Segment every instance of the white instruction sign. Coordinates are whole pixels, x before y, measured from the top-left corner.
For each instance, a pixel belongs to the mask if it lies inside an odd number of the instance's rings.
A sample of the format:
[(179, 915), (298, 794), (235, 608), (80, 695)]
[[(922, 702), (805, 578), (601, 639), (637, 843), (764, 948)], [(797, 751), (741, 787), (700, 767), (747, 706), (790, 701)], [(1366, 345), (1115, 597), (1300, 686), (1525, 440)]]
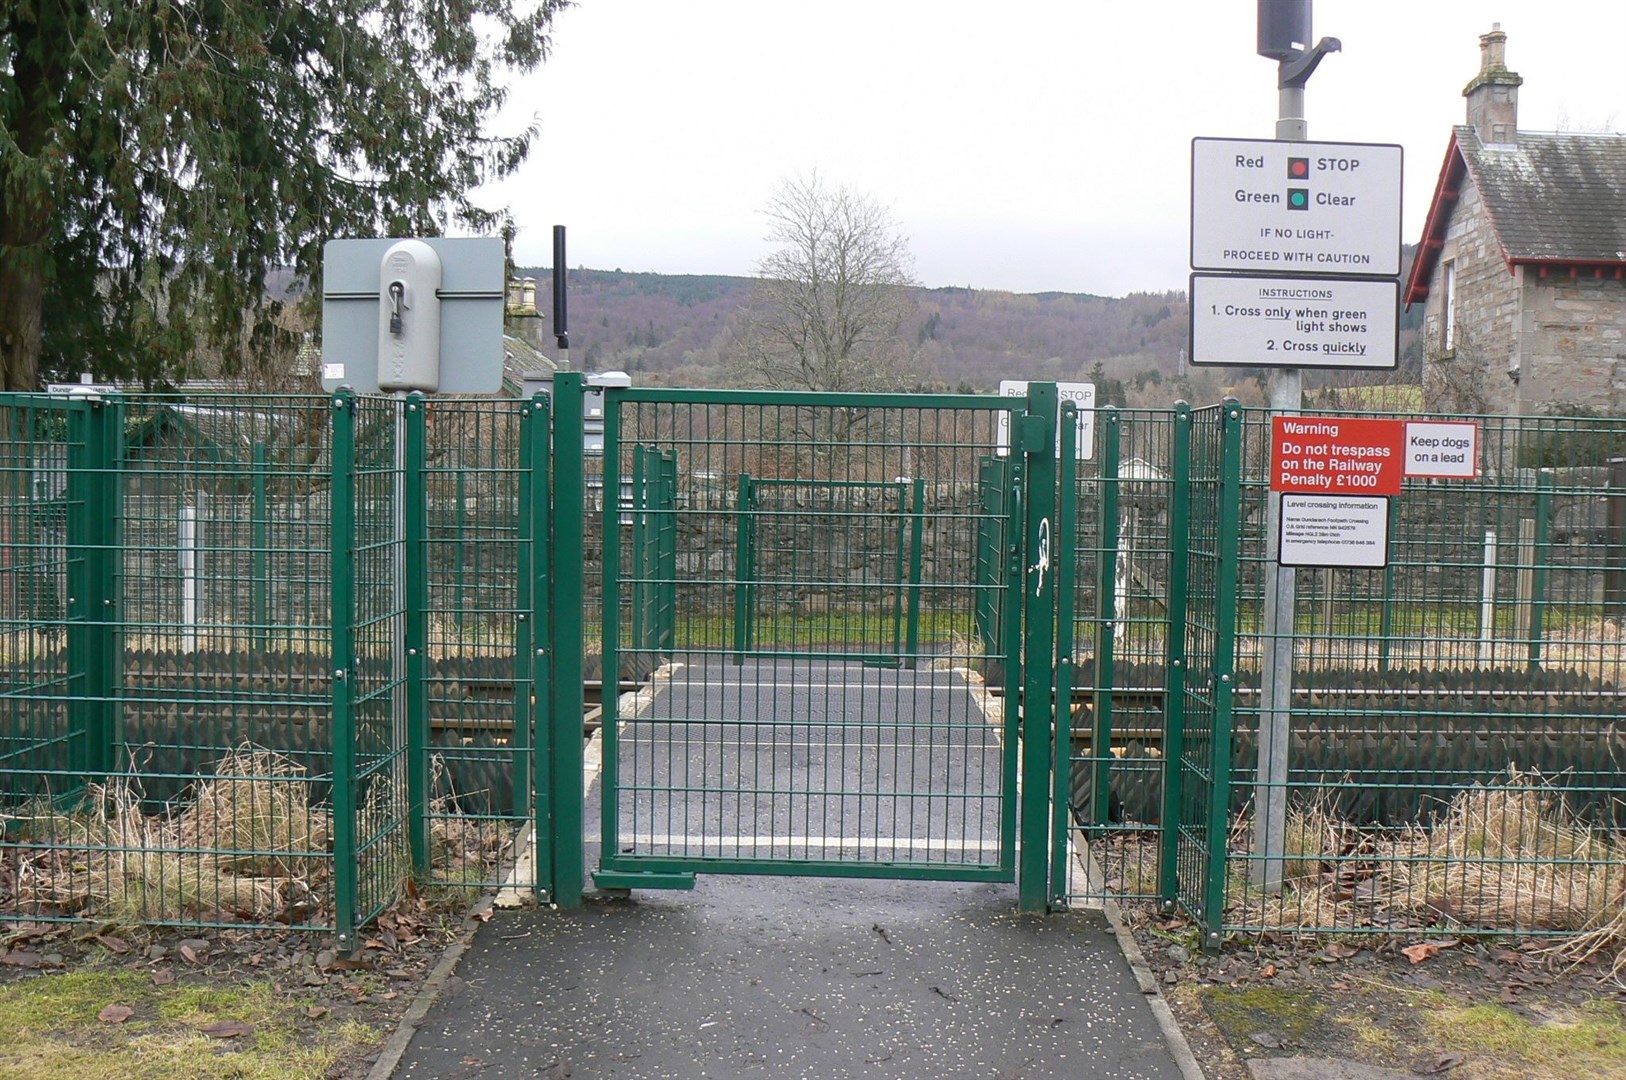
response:
[(1381, 568), (1387, 566), (1390, 501), (1385, 497), (1333, 496), (1283, 494), (1281, 498), (1279, 560), (1281, 566), (1352, 568)]
[(1194, 365), (1311, 367), (1358, 369), (1392, 369), (1397, 366), (1399, 289), (1398, 280), (1312, 279), (1250, 275), (1193, 274), (1190, 279), (1191, 361)]
[[(1057, 382), (1058, 394), (1062, 401), (1072, 401), (1077, 407), (1077, 435), (1076, 460), (1090, 460), (1093, 455), (1094, 412), (1096, 400), (1096, 387), (1090, 383)], [(1010, 412), (1001, 411), (996, 416), (996, 444), (998, 456), (1007, 456), (1010, 448)], [(999, 384), (999, 395), (1006, 397), (1026, 397), (1029, 385), (1029, 380), (1002, 380)], [(1058, 429), (1056, 447), (1059, 456), (1060, 450), (1060, 432)]]
[(1403, 459), (1403, 475), (1407, 477), (1449, 479), (1475, 479), (1479, 474), (1478, 424), (1469, 422), (1408, 421), (1405, 425), (1405, 435)]

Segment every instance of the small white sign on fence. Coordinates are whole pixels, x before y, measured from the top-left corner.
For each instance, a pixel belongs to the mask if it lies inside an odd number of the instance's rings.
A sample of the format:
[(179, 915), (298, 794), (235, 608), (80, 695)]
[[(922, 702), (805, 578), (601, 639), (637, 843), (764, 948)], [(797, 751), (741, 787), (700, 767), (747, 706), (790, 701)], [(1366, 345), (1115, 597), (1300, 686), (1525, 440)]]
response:
[(1478, 426), (1475, 422), (1451, 421), (1408, 421), (1405, 425), (1403, 472), (1405, 477), (1451, 479), (1474, 479), (1479, 475)]
[(1381, 568), (1387, 565), (1390, 500), (1386, 497), (1371, 497), (1283, 494), (1281, 498), (1279, 561), (1281, 566), (1354, 568)]

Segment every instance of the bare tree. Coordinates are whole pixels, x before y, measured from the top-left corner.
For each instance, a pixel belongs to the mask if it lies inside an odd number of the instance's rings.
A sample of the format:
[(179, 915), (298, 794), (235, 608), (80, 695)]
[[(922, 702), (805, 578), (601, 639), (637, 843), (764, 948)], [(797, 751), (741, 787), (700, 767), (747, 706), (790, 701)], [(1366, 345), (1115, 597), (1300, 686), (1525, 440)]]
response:
[(733, 352), (735, 375), (745, 382), (774, 388), (831, 391), (868, 391), (900, 388), (908, 383), (914, 345), (899, 332), (913, 308), (912, 260), (906, 240), (887, 208), (847, 186), (829, 186), (816, 173), (784, 180), (765, 209), (775, 250), (763, 259)]

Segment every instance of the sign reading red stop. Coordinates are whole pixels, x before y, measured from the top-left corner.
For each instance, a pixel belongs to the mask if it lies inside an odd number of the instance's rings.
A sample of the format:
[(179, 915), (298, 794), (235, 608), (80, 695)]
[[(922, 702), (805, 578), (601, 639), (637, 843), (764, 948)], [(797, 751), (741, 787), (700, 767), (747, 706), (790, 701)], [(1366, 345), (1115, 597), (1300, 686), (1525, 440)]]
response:
[(1278, 416), (1273, 417), (1271, 490), (1281, 492), (1335, 494), (1397, 495), (1401, 490), (1405, 422), (1397, 420), (1340, 417)]

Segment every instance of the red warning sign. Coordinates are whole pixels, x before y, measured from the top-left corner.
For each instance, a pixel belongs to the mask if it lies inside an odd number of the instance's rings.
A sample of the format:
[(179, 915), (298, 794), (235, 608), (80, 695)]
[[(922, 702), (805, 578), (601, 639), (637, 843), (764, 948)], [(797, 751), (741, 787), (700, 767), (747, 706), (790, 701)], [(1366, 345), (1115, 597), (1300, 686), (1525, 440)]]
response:
[(1299, 416), (1277, 416), (1273, 418), (1271, 490), (1280, 492), (1338, 494), (1397, 495), (1401, 489), (1404, 439), (1404, 421), (1360, 418)]

